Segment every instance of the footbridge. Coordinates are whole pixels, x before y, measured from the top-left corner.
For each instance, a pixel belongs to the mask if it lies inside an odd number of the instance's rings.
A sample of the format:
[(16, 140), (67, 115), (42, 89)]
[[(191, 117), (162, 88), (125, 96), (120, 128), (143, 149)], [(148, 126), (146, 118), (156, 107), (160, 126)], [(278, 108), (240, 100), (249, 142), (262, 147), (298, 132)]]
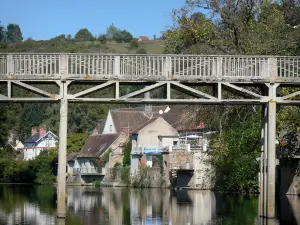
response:
[[(57, 217), (66, 217), (65, 193), (66, 187), (65, 173), (66, 163), (67, 117), (68, 102), (77, 102), (122, 103), (203, 104), (258, 104), (263, 106), (262, 124), (260, 183), (260, 193), (259, 210), (262, 217), (275, 218), (275, 178), (276, 156), (276, 108), (277, 104), (300, 105), (300, 57), (223, 55), (135, 55), (56, 53), (35, 54), (9, 53), (0, 55), (0, 102), (60, 102), (59, 158), (58, 178)], [(283, 95), (276, 91), (287, 87), (293, 87), (293, 91)], [(14, 91), (17, 88), (27, 90), (26, 98)], [(160, 94), (144, 95), (158, 89)], [(128, 90), (128, 85), (136, 87)], [(108, 95), (104, 90), (110, 90)]]

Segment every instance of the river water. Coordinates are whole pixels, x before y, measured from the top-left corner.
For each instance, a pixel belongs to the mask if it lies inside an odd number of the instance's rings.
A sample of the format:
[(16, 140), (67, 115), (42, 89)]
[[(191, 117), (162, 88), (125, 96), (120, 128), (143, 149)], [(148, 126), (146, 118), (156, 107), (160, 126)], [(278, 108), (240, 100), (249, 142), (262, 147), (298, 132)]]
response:
[[(184, 190), (148, 189), (108, 188), (78, 187), (67, 187), (67, 203), (68, 211), (66, 220), (57, 221), (56, 216), (56, 187), (48, 186), (16, 185), (0, 185), (0, 224), (28, 224), (32, 225), (55, 224), (79, 225), (81, 224), (92, 225), (99, 224), (106, 225), (110, 224), (115, 225), (145, 225), (149, 224), (162, 225), (200, 225), (211, 224), (240, 225), (265, 224), (267, 223), (258, 219), (258, 198), (255, 196), (251, 197), (247, 196), (227, 195), (209, 191)], [(278, 210), (279, 218), (277, 221), (271, 221), (267, 224), (279, 224), (300, 225), (300, 198), (295, 196), (282, 196), (279, 200), (280, 205)]]

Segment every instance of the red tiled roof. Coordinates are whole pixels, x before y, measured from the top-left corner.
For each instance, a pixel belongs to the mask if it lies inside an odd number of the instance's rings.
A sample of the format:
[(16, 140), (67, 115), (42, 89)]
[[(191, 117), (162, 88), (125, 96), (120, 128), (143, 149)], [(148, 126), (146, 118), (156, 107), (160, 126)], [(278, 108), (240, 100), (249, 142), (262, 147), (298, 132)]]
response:
[(139, 39), (143, 41), (149, 41), (149, 40), (148, 36), (139, 36)]

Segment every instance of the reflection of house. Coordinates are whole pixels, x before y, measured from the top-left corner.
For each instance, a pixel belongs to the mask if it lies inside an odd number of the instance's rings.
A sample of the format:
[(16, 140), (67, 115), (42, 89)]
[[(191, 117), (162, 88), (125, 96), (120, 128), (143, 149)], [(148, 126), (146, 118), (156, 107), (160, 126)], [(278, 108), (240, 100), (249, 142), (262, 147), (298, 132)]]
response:
[(41, 151), (46, 150), (50, 148), (55, 148), (56, 146), (56, 142), (58, 141), (58, 137), (50, 131), (46, 131), (45, 127), (39, 126), (41, 127), (34, 127), (32, 128), (31, 137), (27, 139), (24, 143), (24, 160), (29, 160), (33, 159), (41, 153)]

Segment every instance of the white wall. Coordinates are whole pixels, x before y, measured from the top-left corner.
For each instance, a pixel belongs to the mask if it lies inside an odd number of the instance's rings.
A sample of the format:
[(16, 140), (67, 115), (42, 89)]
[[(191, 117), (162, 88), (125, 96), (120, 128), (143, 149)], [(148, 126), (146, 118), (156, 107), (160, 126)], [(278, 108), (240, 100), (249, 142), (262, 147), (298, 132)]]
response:
[(163, 119), (159, 118), (154, 121), (139, 131), (137, 141), (137, 146), (159, 146), (160, 142), (158, 136), (179, 136), (178, 132), (168, 123)]
[(112, 134), (116, 133), (116, 129), (111, 115), (111, 112), (109, 111), (105, 124), (103, 131), (103, 134), (109, 134), (114, 133)]
[(41, 151), (42, 151), (47, 148), (52, 148), (56, 147), (56, 140), (52, 135), (51, 133), (48, 133), (46, 137), (38, 142), (36, 146), (36, 143), (25, 143), (24, 148), (24, 160), (31, 160), (33, 159), (41, 153)]

